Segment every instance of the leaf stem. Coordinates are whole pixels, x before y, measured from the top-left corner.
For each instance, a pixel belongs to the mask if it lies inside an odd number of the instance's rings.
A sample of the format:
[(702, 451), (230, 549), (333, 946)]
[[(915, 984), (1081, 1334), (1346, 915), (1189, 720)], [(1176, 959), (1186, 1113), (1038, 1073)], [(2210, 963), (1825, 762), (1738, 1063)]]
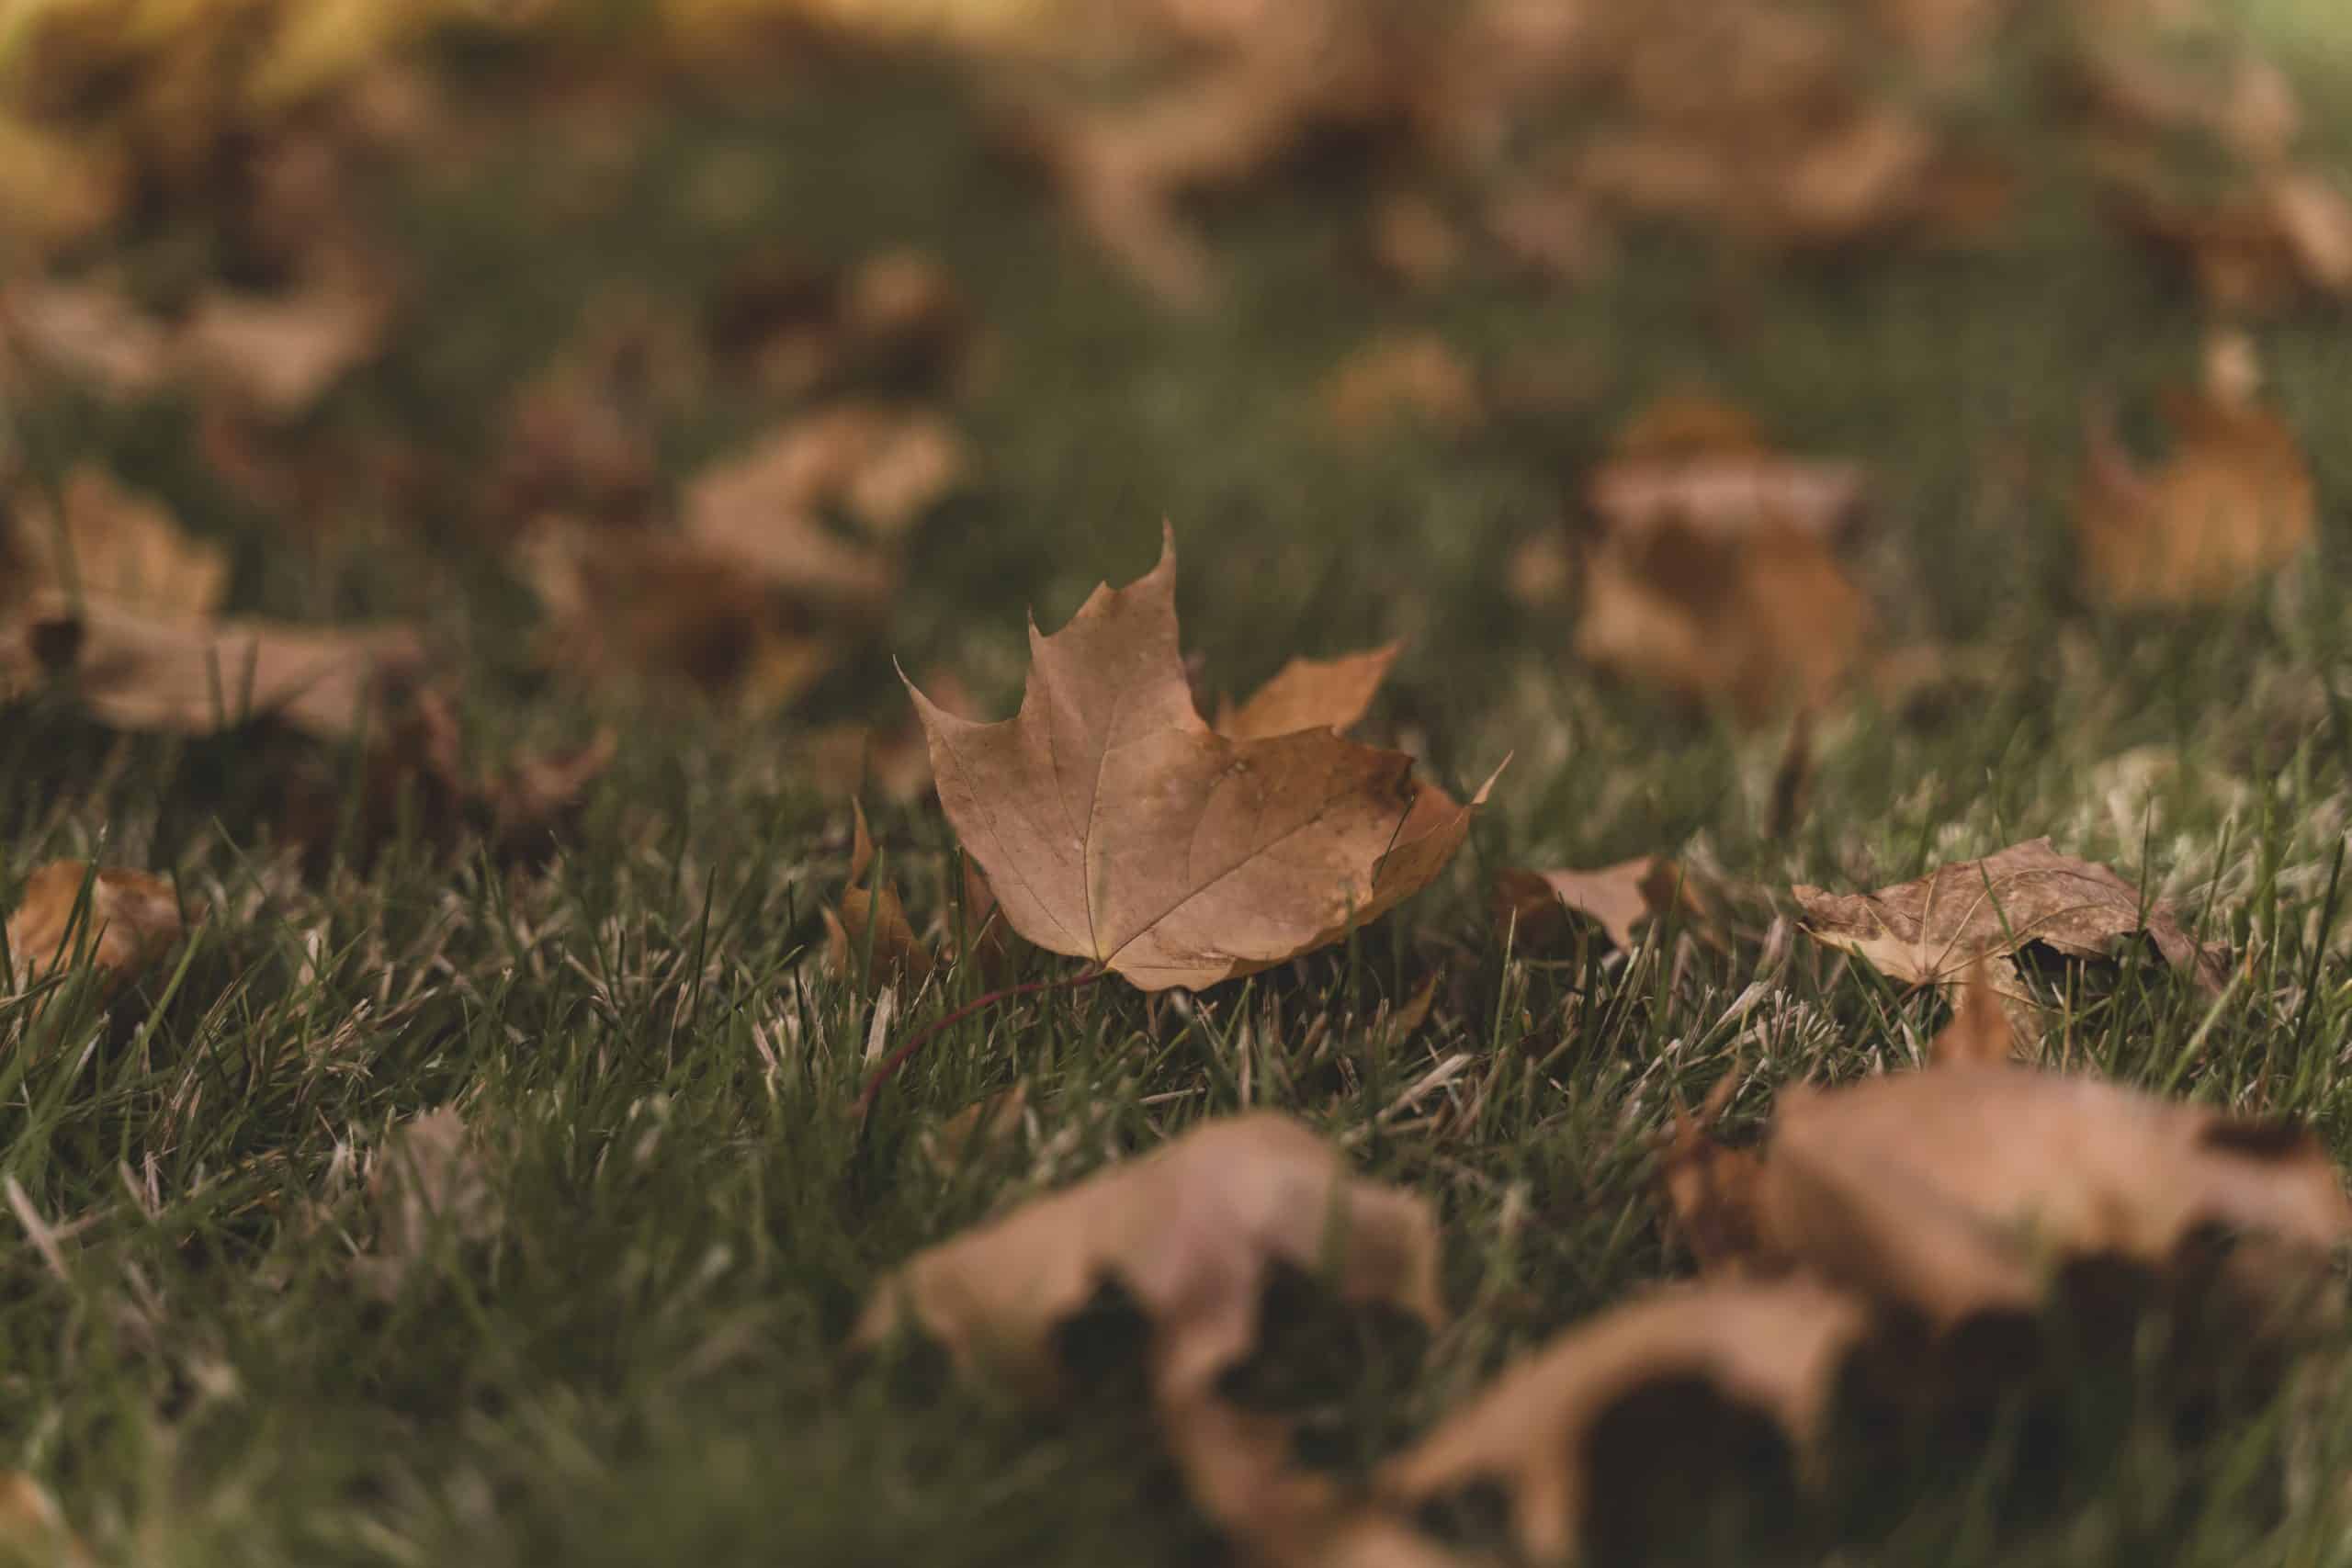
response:
[(1111, 971), (1099, 967), (1078, 974), (1016, 985), (988, 992), (948, 1012), (909, 1037), (887, 1055), (868, 1079), (861, 1092), (855, 1107), (855, 1115), (862, 1121), (870, 1111), (880, 1091), (899, 1068), (928, 1042), (947, 1028), (991, 1006), (1021, 997), (1056, 989), (1072, 989), (1103, 980)]

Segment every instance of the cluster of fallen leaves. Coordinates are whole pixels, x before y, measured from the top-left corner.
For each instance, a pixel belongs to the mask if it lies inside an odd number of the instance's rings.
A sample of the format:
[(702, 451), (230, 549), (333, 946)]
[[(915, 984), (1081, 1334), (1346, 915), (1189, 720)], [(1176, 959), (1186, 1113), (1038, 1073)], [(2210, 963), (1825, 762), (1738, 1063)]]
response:
[[(1662, 398), (1633, 417), (1587, 479), (1574, 525), (1530, 537), (1511, 561), (1513, 598), (1537, 611), (1573, 603), (1575, 652), (1588, 663), (1755, 726), (1785, 713), (1820, 714), (1861, 691), (1894, 705), (1966, 669), (1966, 657), (1926, 646), (1888, 646), (1851, 555), (1871, 502), (1862, 466), (1781, 454), (1744, 410), (1707, 396)], [(2144, 466), (2120, 442), (2105, 408), (2095, 409), (2074, 510), (2080, 581), (2090, 599), (2120, 609), (2175, 608), (2232, 600), (2307, 557), (2315, 534), (2318, 500), (2310, 466), (2292, 427), (2257, 395), (2258, 369), (2246, 339), (2228, 333), (2211, 339), (2200, 385), (2167, 390), (2160, 405), (2176, 444), (2162, 463)]]
[[(2040, 840), (1868, 896), (1795, 890), (1810, 931), (1903, 982), (1949, 985), (1958, 1002), (1922, 1069), (1782, 1092), (1759, 1146), (1726, 1146), (1713, 1127), (1738, 1081), (1726, 1079), (1700, 1118), (1683, 1117), (1659, 1159), (1663, 1204), (1702, 1273), (1596, 1315), (1526, 1356), (1358, 1485), (1300, 1461), (1295, 1421), (1237, 1398), (1235, 1374), (1264, 1351), (1269, 1282), (1283, 1272), (1309, 1274), (1340, 1304), (1444, 1325), (1438, 1223), (1426, 1200), (1351, 1174), (1341, 1151), (1291, 1118), (1263, 1112), (1205, 1122), (1161, 1148), (917, 1254), (876, 1288), (854, 1337), (870, 1348), (912, 1333), (939, 1342), (960, 1371), (1046, 1403), (1072, 1397), (1062, 1332), (1110, 1293), (1141, 1315), (1146, 1381), (1167, 1451), (1198, 1506), (1253, 1562), (1429, 1566), (1470, 1561), (1427, 1528), (1435, 1509), (1470, 1494), (1499, 1495), (1510, 1548), (1527, 1561), (1564, 1561), (1611, 1526), (1606, 1474), (1667, 1476), (1699, 1510), (1720, 1476), (1702, 1464), (1716, 1424), (1760, 1421), (1794, 1461), (1775, 1483), (1801, 1490), (1828, 1485), (1826, 1434), (1858, 1392), (1955, 1429), (2036, 1376), (2068, 1375), (2052, 1308), (2197, 1314), (2238, 1351), (2288, 1347), (2340, 1314), (2329, 1255), (2352, 1236), (2352, 1213), (2336, 1169), (2309, 1134), (2025, 1064), (1991, 968), (2026, 945), (2113, 960), (2142, 940), (2210, 985), (2219, 959), (2107, 869), (2065, 857)], [(1670, 863), (1657, 859), (1510, 888), (1532, 900), (1539, 886), (1621, 941), (1690, 892)], [(1663, 1430), (1631, 1418), (1669, 1398), (1682, 1416)]]

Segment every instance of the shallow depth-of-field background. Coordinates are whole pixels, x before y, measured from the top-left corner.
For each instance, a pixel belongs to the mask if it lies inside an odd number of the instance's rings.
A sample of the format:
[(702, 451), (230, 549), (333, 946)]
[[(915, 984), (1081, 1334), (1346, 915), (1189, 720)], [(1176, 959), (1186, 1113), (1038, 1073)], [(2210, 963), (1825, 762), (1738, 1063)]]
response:
[[(95, 466), (227, 551), (227, 613), (418, 626), (476, 770), (613, 730), (616, 746), (544, 858), (372, 809), (366, 743), (245, 726), (187, 737), (116, 727), (38, 689), (0, 705), (0, 907), (61, 857), (152, 870), (211, 908), (191, 942), (124, 990), (0, 999), (0, 1463), (37, 1476), (100, 1561), (159, 1563), (1171, 1563), (1216, 1559), (1131, 1393), (1044, 1413), (844, 1345), (865, 1292), (917, 1247), (1242, 1104), (1291, 1110), (1440, 1205), (1453, 1326), (1419, 1348), (1304, 1331), (1261, 1370), (1326, 1464), (1369, 1466), (1527, 1347), (1643, 1284), (1691, 1272), (1656, 1194), (1656, 1135), (1736, 1068), (1730, 1127), (1754, 1126), (1778, 1086), (1913, 1065), (1947, 1008), (1758, 915), (1724, 952), (1670, 931), (1628, 956), (1595, 938), (1514, 948), (1488, 908), (1495, 874), (1667, 853), (1765, 890), (1876, 888), (2041, 834), (2170, 898), (2246, 965), (2222, 1005), (2157, 965), (2034, 982), (2061, 999), (2048, 1059), (2248, 1112), (2298, 1116), (2352, 1158), (2352, 968), (2330, 882), (2352, 788), (2352, 626), (2345, 604), (2352, 343), (2330, 290), (2222, 302), (2118, 219), (2113, 169), (2057, 77), (2080, 26), (2171, 28), (2192, 69), (2258, 50), (2301, 102), (2296, 165), (2328, 172), (2352, 143), (2352, 22), (2323, 3), (2100, 7), (1997, 17), (1962, 89), (1889, 51), (1888, 73), (2007, 175), (1999, 212), (1959, 239), (1899, 231), (1793, 244), (1720, 220), (1590, 217), (1592, 252), (1562, 269), (1495, 265), (1475, 211), (1495, 164), (1463, 173), (1392, 123), (1306, 133), (1181, 208), (1214, 278), (1186, 301), (1090, 232), (1004, 100), (1039, 54), (994, 16), (940, 43), (728, 7), (550, 6), (312, 22), (318, 62), (266, 65), (292, 4), (36, 6), (2, 18), (1, 301), (72, 279), (177, 323), (213, 286), (287, 295), (355, 267), (389, 305), (375, 341), (299, 407), (252, 412), (235, 364), (102, 384), (53, 346), (0, 347), (0, 486), (20, 515)], [(1461, 795), (1512, 757), (1459, 858), (1426, 894), (1337, 946), (1187, 999), (1107, 984), (1013, 999), (937, 1038), (857, 1122), (868, 1050), (987, 987), (959, 968), (876, 995), (828, 970), (824, 918), (848, 876), (861, 725), (873, 834), (918, 930), (955, 927), (955, 840), (933, 798), (878, 776), (910, 748), (900, 669), (989, 717), (1019, 701), (1027, 630), (1148, 570), (1173, 526), (1184, 642), (1207, 696), (1247, 693), (1291, 658), (1405, 642), (1363, 730)], [(1615, 430), (1652, 399), (1698, 390), (1747, 409), (1782, 450), (1865, 464), (1872, 511), (1844, 553), (1887, 648), (1943, 650), (1925, 693), (1848, 697), (1813, 723), (1803, 801), (1773, 820), (1790, 725), (1684, 700), (1577, 655), (1575, 593), (1544, 580)], [(1838, 1547), (1849, 1562), (2340, 1562), (2352, 1549), (2344, 1387), (2323, 1378), (2298, 1407), (2197, 1433), (2123, 1408), (1859, 1499)], [(692, 478), (808, 412), (854, 399), (935, 413), (960, 446), (963, 474), (874, 550), (886, 587), (742, 630), (726, 590), (633, 575), (566, 624), (535, 556), (560, 529), (668, 528)], [(2074, 530), (2086, 427), (2111, 409), (2135, 451), (2162, 452), (2158, 389), (2197, 381), (2211, 333), (2242, 331), (2316, 481), (2318, 538), (2283, 568), (2208, 604), (2117, 609), (2085, 583)], [(483, 1141), (490, 1219), (380, 1280), (367, 1171), (393, 1126), (446, 1104)], [(832, 288), (893, 252), (953, 297), (864, 360)], [(1401, 409), (1351, 414), (1332, 378), (1369, 342), (1445, 345)], [(1403, 192), (1450, 214), (1461, 254), (1419, 281), (1382, 262), (1375, 216)], [(1024, 1124), (945, 1161), (926, 1143), (954, 1113), (1025, 1080)], [(799, 310), (812, 321), (811, 372), (735, 360)], [(2238, 152), (2189, 149), (2183, 188), (2233, 176)], [(1417, 1028), (1388, 1019), (1435, 981)]]

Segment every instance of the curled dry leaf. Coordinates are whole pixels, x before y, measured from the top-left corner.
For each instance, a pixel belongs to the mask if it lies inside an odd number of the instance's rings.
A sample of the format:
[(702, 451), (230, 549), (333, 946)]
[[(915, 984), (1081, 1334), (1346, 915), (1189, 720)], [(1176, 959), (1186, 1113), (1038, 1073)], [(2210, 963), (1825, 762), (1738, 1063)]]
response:
[(1496, 878), (1495, 916), (1498, 926), (1516, 929), (1521, 941), (1532, 943), (1549, 940), (1565, 926), (1564, 914), (1597, 922), (1613, 946), (1632, 953), (1640, 941), (1635, 930), (1679, 910), (1686, 926), (1715, 947), (1724, 942), (1711, 901), (1685, 867), (1667, 856), (1640, 856), (1592, 871), (1507, 869)]
[(118, 729), (208, 735), (255, 719), (270, 718), (324, 739), (345, 738), (364, 719), (381, 690), (413, 681), (424, 666), (423, 649), (413, 631), (394, 625), (356, 628), (303, 626), (262, 620), (159, 618), (94, 600), (76, 611), (62, 593), (41, 593), (18, 618), (0, 622), (0, 699), (28, 692), (45, 682), (70, 693), (98, 722)]
[(480, 1139), (455, 1107), (446, 1106), (410, 1119), (391, 1130), (368, 1164), (367, 1190), (378, 1229), (373, 1251), (354, 1260), (354, 1278), (368, 1292), (385, 1299), (396, 1295), (413, 1269), (441, 1245), (479, 1243), (497, 1236), (504, 1218), (485, 1170)]
[(849, 880), (838, 908), (820, 911), (828, 931), (827, 969), (835, 978), (847, 979), (864, 974), (870, 993), (901, 976), (918, 987), (935, 965), (932, 951), (911, 929), (895, 884), (886, 882), (877, 890), (861, 886), (875, 859), (875, 851), (862, 804), (854, 802), (854, 833)]
[(1434, 1219), (1422, 1199), (1350, 1175), (1343, 1155), (1296, 1121), (1260, 1112), (1207, 1123), (1159, 1150), (919, 1254), (876, 1290), (854, 1337), (869, 1347), (910, 1327), (927, 1331), (967, 1375), (988, 1371), (1038, 1397), (1062, 1391), (1056, 1335), (1108, 1284), (1125, 1292), (1150, 1328), (1147, 1371), (1167, 1440), (1204, 1512), (1244, 1532), (1287, 1529), (1323, 1500), (1318, 1488), (1286, 1467), (1288, 1423), (1234, 1408), (1219, 1393), (1218, 1378), (1254, 1348), (1265, 1290), (1282, 1267), (1322, 1277), (1342, 1303), (1398, 1309), (1434, 1327), (1443, 1321)]
[(1384, 913), (1431, 880), (1459, 849), (1485, 788), (1464, 807), (1432, 785), (1412, 781), (1410, 757), (1358, 745), (1319, 728), (1259, 739), (1235, 740), (1213, 731), (1195, 710), (1178, 645), (1172, 536), (1153, 572), (1123, 590), (1100, 586), (1064, 629), (1049, 637), (1032, 629), (1033, 667), (1019, 715), (991, 725), (949, 715), (910, 686), (925, 728), (943, 807), (966, 847), (982, 867), (1013, 930), (1040, 947), (1103, 965), (1145, 989), (1214, 985), (1316, 949)]
[(1951, 985), (1982, 961), (2007, 958), (2028, 944), (2038, 944), (2079, 960), (2118, 957), (2130, 939), (2145, 936), (2172, 965), (2217, 992), (2226, 977), (2226, 954), (2217, 944), (2199, 944), (2164, 905), (2145, 902), (2137, 889), (2109, 868), (2059, 853), (2047, 837), (2009, 847), (1989, 857), (1940, 866), (1924, 877), (1868, 894), (1838, 894), (1801, 884), (1792, 890), (1815, 939), (1858, 954), (1891, 978), (1908, 984)]
[(1763, 1155), (1718, 1165), (1714, 1212), (1697, 1211), (1718, 1237), (1744, 1237), (1755, 1250), (1747, 1259), (1729, 1247), (1710, 1259), (1797, 1266), (1881, 1300), (1904, 1303), (1943, 1328), (1981, 1314), (2030, 1313), (2042, 1303), (2052, 1273), (2071, 1260), (2114, 1258), (2165, 1275), (2194, 1261), (2196, 1246), (2213, 1229), (2260, 1235), (2267, 1248), (2245, 1250), (2234, 1281), (2256, 1297), (2282, 1301), (2318, 1283), (2329, 1251), (2352, 1238), (2352, 1213), (2335, 1167), (2311, 1135), (2157, 1099), (2120, 1086), (2026, 1068), (1944, 1049), (1936, 1066), (1828, 1089), (1792, 1089), (1781, 1095)]
[(1395, 643), (1329, 660), (1295, 658), (1237, 709), (1222, 703), (1215, 728), (1218, 734), (1238, 741), (1260, 740), (1315, 728), (1343, 732), (1363, 718), (1402, 646)]
[(1830, 537), (1853, 517), (1861, 502), (1862, 476), (1849, 465), (1795, 463), (1769, 452), (1744, 413), (1704, 400), (1670, 400), (1636, 418), (1619, 441), (1619, 456), (1594, 474), (1586, 491), (1600, 534), (1586, 554), (1577, 649), (1591, 662), (1660, 684), (1691, 701), (1726, 704), (1746, 721), (1759, 721), (1784, 704), (1817, 706), (1837, 696), (1860, 669), (1871, 626), (1866, 604), (1831, 551)]
[(2314, 537), (2317, 508), (2312, 473), (2294, 434), (2278, 414), (2251, 401), (2251, 355), (2242, 339), (2225, 338), (2216, 344), (2206, 390), (2172, 393), (2163, 407), (2176, 437), (2175, 452), (2159, 467), (2144, 472), (2105, 424), (2095, 426), (2075, 505), (2082, 569), (2088, 586), (2103, 600), (2120, 606), (2192, 604), (2227, 598), (2301, 554)]
[(16, 970), (12, 982), (19, 988), (64, 966), (83, 951), (106, 976), (109, 987), (125, 983), (157, 961), (178, 942), (188, 922), (173, 885), (146, 873), (117, 868), (92, 869), (81, 861), (58, 861), (40, 867), (28, 875), (21, 900), (6, 923), (7, 946)]
[[(1602, 1451), (1610, 1414), (1649, 1391), (1697, 1388), (1718, 1404), (1761, 1414), (1781, 1431), (1801, 1461), (1817, 1435), (1841, 1364), (1864, 1336), (1867, 1312), (1859, 1301), (1806, 1280), (1669, 1288), (1579, 1325), (1503, 1373), (1490, 1387), (1382, 1471), (1379, 1490), (1398, 1506), (1419, 1507), (1482, 1484), (1499, 1484), (1507, 1494), (1512, 1536), (1530, 1561), (1560, 1562), (1573, 1555), (1594, 1511), (1610, 1501), (1592, 1483), (1595, 1463), (1626, 1457)], [(1650, 1463), (1669, 1475), (1679, 1465), (1677, 1453), (1651, 1455)], [(1695, 1492), (1713, 1478), (1688, 1477)]]

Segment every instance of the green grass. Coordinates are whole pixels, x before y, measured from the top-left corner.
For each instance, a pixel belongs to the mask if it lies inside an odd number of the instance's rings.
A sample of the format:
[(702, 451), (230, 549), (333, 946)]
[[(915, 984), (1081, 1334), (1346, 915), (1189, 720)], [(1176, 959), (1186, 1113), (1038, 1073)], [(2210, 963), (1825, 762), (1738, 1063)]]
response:
[[(111, 411), (60, 397), (16, 411), (49, 461), (95, 454), (236, 550), (236, 607), (302, 615), (411, 615), (464, 653), (469, 725), (495, 743), (623, 720), (628, 742), (570, 848), (541, 874), (408, 847), (311, 874), (272, 837), (282, 778), (347, 763), (278, 738), (120, 739), (46, 704), (0, 711), (0, 903), (35, 865), (71, 853), (164, 872), (217, 911), (183, 956), (107, 1014), (84, 988), (40, 1009), (0, 1000), (0, 1169), (62, 1239), (60, 1272), (20, 1238), (0, 1250), (0, 1460), (40, 1475), (106, 1561), (160, 1563), (1180, 1563), (1208, 1551), (1135, 1402), (1113, 1391), (1041, 1416), (910, 1365), (854, 1363), (843, 1343), (864, 1292), (916, 1247), (1245, 1101), (1299, 1113), (1441, 1205), (1455, 1324), (1417, 1358), (1376, 1348), (1277, 1377), (1337, 1463), (1367, 1464), (1473, 1390), (1508, 1357), (1648, 1282), (1689, 1273), (1655, 1201), (1653, 1141), (1677, 1104), (1747, 1068), (1733, 1126), (1756, 1126), (1776, 1085), (1913, 1066), (1941, 1010), (1782, 931), (1721, 954), (1670, 937), (1634, 956), (1506, 954), (1483, 909), (1492, 871), (1678, 852), (1763, 884), (1873, 887), (2041, 832), (2184, 902), (2253, 964), (2222, 1010), (2163, 972), (2072, 976), (2054, 1060), (2215, 1104), (2304, 1119), (2352, 1156), (2352, 964), (2323, 903), (2352, 797), (2345, 525), (2331, 501), (2318, 558), (2245, 605), (2187, 617), (2114, 617), (2080, 602), (2066, 522), (2082, 400), (2193, 375), (2200, 312), (2098, 223), (2062, 169), (1997, 253), (1759, 270), (1649, 237), (1601, 285), (1563, 296), (1468, 286), (1426, 300), (1387, 294), (1347, 261), (1354, 189), (1236, 204), (1215, 220), (1229, 297), (1202, 319), (1155, 314), (1023, 179), (976, 146), (952, 87), (860, 66), (817, 84), (676, 107), (615, 174), (547, 136), (501, 141), (472, 166), (369, 192), (406, 248), (416, 314), (387, 361), (336, 394), (313, 434), (392, 423), (457, 476), (417, 517), (317, 519), (302, 549), (205, 474), (185, 403)], [(1517, 753), (1468, 851), (1435, 889), (1346, 946), (1180, 1006), (1110, 986), (1027, 998), (960, 1025), (911, 1066), (861, 1134), (851, 1119), (872, 1008), (811, 960), (846, 867), (848, 816), (806, 776), (803, 723), (904, 712), (889, 662), (957, 668), (997, 713), (1017, 697), (1026, 609), (1055, 626), (1096, 581), (1141, 572), (1176, 525), (1185, 634), (1220, 689), (1243, 692), (1290, 656), (1409, 639), (1371, 731), (1411, 742), (1457, 787)], [(987, 472), (921, 536), (892, 625), (790, 721), (603, 702), (528, 672), (529, 611), (469, 513), (504, 397), (620, 295), (691, 301), (755, 240), (775, 236), (832, 258), (910, 243), (941, 255), (996, 337), (991, 376), (960, 412)], [(1895, 635), (1995, 649), (1991, 687), (1927, 716), (1865, 715), (1826, 734), (1804, 825), (1779, 840), (1763, 824), (1778, 737), (1741, 738), (1577, 667), (1565, 617), (1516, 611), (1502, 592), (1510, 547), (1555, 522), (1578, 468), (1647, 396), (1698, 380), (1751, 405), (1797, 449), (1867, 459), (1882, 487), (1867, 570)], [(2051, 1454), (2000, 1432), (1969, 1461), (1877, 1483), (1856, 1500), (1841, 1561), (1879, 1563), (2342, 1563), (2352, 1552), (2342, 1476), (2352, 1395), (2319, 1366), (2309, 1399), (2184, 1438), (2132, 1379)], [(1586, 391), (1574, 406), (1462, 437), (1339, 444), (1317, 426), (1315, 385), (1370, 330), (1432, 324), (1474, 355), (1555, 354)], [(348, 1262), (373, 1232), (353, 1163), (402, 1117), (453, 1103), (485, 1134), (504, 1226), (493, 1240), (442, 1248), (390, 1303), (357, 1290)], [(2309, 440), (2324, 498), (2352, 494), (2352, 333), (2313, 317), (2260, 332), (2278, 400)], [(1035, 1119), (1021, 1139), (944, 1173), (922, 1156), (922, 1132), (1023, 1077)], [(919, 920), (944, 910), (950, 833), (933, 810), (878, 813), (876, 829)], [(775, 412), (722, 400), (662, 417), (664, 463), (684, 473)], [(748, 162), (766, 177), (753, 213), (716, 224), (684, 197), (697, 172)], [(1438, 972), (1440, 1006), (1418, 1036), (1387, 1043), (1374, 1021)], [(1440, 1100), (1384, 1121), (1402, 1089), (1452, 1051), (1474, 1057)], [(168, 282), (203, 240), (162, 233), (131, 260)], [(951, 975), (906, 1016), (933, 1018), (979, 987)], [(2343, 37), (2278, 4), (2283, 30)]]

